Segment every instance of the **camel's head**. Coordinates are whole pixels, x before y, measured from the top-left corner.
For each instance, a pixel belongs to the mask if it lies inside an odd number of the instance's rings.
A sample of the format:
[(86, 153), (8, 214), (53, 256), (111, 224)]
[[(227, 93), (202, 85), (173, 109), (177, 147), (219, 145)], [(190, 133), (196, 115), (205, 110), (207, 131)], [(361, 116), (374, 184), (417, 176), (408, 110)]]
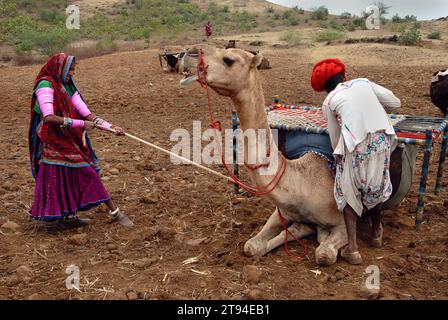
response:
[[(250, 85), (255, 80), (253, 76), (257, 71), (257, 66), (262, 62), (263, 58), (261, 54), (254, 55), (246, 51), (239, 49), (219, 49), (209, 46), (197, 46), (188, 51), (183, 60), (184, 70), (181, 70), (187, 77), (181, 81), (181, 85), (188, 85), (198, 80), (198, 74), (197, 69), (199, 65), (201, 79), (205, 75), (206, 79), (207, 85), (213, 89), (219, 94), (225, 96), (235, 96)], [(201, 55), (205, 64), (200, 65)], [(205, 74), (204, 72), (204, 66), (206, 69)]]

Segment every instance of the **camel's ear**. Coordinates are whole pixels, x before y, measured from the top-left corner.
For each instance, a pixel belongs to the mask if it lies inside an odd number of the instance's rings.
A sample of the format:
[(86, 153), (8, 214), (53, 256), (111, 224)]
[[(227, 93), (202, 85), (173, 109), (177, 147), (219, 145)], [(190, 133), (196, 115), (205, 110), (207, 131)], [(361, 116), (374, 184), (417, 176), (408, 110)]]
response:
[(263, 58), (262, 54), (258, 53), (259, 54), (254, 55), (253, 60), (252, 58), (251, 68), (257, 68), (261, 63), (263, 59)]

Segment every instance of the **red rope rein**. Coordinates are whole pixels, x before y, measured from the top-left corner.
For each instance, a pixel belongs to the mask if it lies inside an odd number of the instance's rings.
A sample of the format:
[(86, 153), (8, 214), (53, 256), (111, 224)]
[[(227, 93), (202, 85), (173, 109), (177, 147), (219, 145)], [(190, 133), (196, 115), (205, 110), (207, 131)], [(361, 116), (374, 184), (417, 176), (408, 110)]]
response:
[[(284, 249), (286, 253), (290, 256), (295, 259), (300, 260), (307, 256), (308, 254), (308, 249), (306, 244), (302, 241), (294, 236), (289, 230), (286, 221), (281, 212), (279, 208), (277, 208), (278, 214), (279, 214), (279, 218), (284, 228), (285, 232)], [(303, 248), (303, 252), (300, 254), (296, 254), (292, 252), (289, 248), (288, 243), (288, 234), (291, 235), (294, 240)]]
[[(217, 130), (222, 131), (222, 126), (220, 121), (215, 121), (212, 110), (211, 97), (206, 79), (208, 67), (209, 66), (205, 64), (203, 51), (201, 49), (200, 54), (200, 60), (197, 69), (198, 81), (206, 93), (208, 101), (208, 109), (212, 128), (214, 129), (214, 139), (217, 145), (221, 157), (222, 163), (230, 178), (243, 189), (252, 195), (257, 196), (266, 196), (273, 192), (278, 185), (285, 173), (287, 166), (287, 161), (283, 156), (282, 160), (280, 168), (272, 180), (267, 184), (263, 186), (257, 186), (251, 185), (241, 180), (232, 173), (225, 161), (220, 139), (218, 139)], [(280, 220), (285, 231), (285, 240), (284, 247), (287, 254), (296, 259), (303, 259), (308, 253), (307, 245), (298, 239), (288, 230), (288, 226), (279, 208), (277, 208)], [(288, 234), (292, 236), (296, 242), (300, 244), (303, 249), (303, 253), (299, 255), (294, 254), (288, 247)], [(246, 165), (250, 170), (255, 170), (266, 166), (266, 164), (259, 165)]]

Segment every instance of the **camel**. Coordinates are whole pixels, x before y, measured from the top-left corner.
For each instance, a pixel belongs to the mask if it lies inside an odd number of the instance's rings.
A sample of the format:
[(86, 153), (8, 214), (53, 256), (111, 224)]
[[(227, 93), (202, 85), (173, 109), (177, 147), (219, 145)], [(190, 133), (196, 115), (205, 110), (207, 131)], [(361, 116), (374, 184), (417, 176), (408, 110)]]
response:
[[(285, 174), (275, 189), (268, 196), (276, 208), (260, 232), (244, 244), (244, 253), (248, 256), (262, 256), (283, 244), (286, 238), (284, 227), (279, 216), (279, 209), (285, 220), (289, 231), (294, 237), (289, 234), (287, 240), (291, 241), (295, 238), (300, 239), (316, 233), (319, 244), (315, 251), (315, 260), (318, 265), (327, 266), (334, 264), (337, 260), (339, 250), (347, 244), (347, 236), (343, 215), (338, 211), (333, 192), (334, 184), (334, 179), (327, 167), (326, 160), (310, 152), (297, 160), (287, 160), (282, 153), (276, 150), (279, 161), (275, 164), (276, 168), (272, 174), (262, 174), (260, 169), (248, 168), (251, 180), (256, 185), (266, 185), (273, 179), (275, 174), (280, 168), (282, 161), (286, 161)], [(229, 97), (234, 104), (243, 130), (252, 129), (256, 130), (265, 129), (267, 133), (271, 134), (265, 111), (265, 101), (260, 76), (257, 68), (263, 59), (261, 54), (254, 55), (246, 51), (232, 48), (228, 49), (219, 49), (209, 46), (191, 48), (184, 59), (184, 67), (191, 70), (196, 70), (200, 50), (202, 50), (205, 65), (208, 66), (205, 80), (208, 86), (220, 95)], [(188, 85), (198, 80), (198, 75), (192, 75), (186, 71), (187, 77), (181, 81), (181, 85)], [(244, 152), (246, 160), (249, 154), (254, 152), (245, 143)]]

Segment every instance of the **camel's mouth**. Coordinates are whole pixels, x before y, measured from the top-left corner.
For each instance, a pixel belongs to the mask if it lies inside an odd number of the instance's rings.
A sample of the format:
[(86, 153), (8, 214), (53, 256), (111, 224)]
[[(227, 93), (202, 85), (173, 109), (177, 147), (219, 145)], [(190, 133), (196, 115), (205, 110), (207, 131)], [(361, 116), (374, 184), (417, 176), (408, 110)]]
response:
[(201, 65), (198, 71), (199, 57), (199, 52), (193, 51), (188, 51), (182, 58), (183, 73), (185, 78), (180, 81), (180, 85), (186, 86), (191, 84), (199, 80), (199, 76), (202, 78), (204, 75)]
[(192, 74), (188, 72), (190, 71), (186, 71), (184, 72), (185, 78), (180, 81), (180, 84), (183, 86), (187, 86), (199, 80), (199, 78), (198, 74)]

